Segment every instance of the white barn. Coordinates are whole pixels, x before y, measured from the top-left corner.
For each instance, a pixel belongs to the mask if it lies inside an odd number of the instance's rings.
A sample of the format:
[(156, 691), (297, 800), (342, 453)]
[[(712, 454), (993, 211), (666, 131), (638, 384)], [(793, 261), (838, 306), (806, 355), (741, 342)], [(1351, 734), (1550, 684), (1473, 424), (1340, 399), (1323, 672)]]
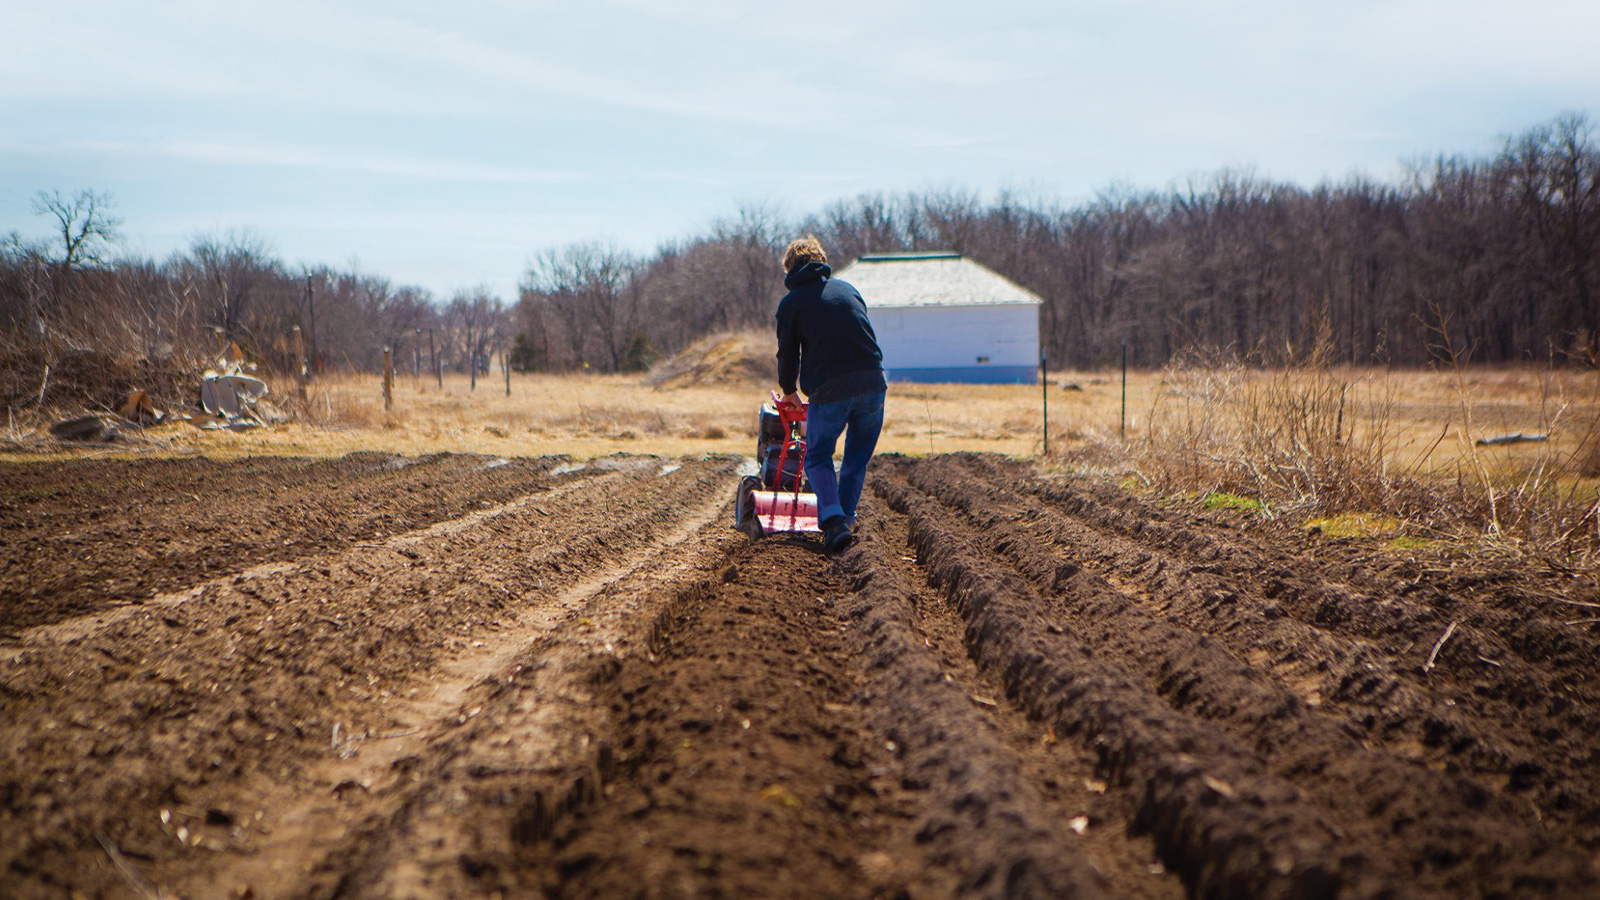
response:
[(1037, 383), (1039, 359), (1039, 296), (955, 252), (915, 252), (863, 256), (834, 275), (856, 287), (864, 298), (890, 381), (965, 383)]

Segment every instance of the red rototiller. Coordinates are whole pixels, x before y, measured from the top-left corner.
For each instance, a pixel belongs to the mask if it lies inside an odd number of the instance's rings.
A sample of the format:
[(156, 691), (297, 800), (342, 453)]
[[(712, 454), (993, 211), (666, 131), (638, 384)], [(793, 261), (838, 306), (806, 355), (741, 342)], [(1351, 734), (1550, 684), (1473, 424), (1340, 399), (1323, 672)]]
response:
[(735, 527), (754, 538), (781, 532), (820, 532), (817, 516), (817, 499), (804, 475), (804, 462), (806, 451), (805, 426), (808, 404), (785, 405), (777, 392), (772, 392), (772, 402), (761, 404), (758, 415), (757, 474), (744, 476), (738, 484)]

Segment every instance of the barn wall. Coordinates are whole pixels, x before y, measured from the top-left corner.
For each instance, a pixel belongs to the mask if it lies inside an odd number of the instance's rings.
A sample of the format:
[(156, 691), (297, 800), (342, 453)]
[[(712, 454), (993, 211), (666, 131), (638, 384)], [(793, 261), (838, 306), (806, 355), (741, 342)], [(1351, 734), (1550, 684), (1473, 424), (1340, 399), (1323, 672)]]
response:
[(983, 383), (1036, 383), (1038, 361), (1038, 306), (1029, 305), (994, 305), (967, 307), (870, 308), (870, 315), (891, 381)]

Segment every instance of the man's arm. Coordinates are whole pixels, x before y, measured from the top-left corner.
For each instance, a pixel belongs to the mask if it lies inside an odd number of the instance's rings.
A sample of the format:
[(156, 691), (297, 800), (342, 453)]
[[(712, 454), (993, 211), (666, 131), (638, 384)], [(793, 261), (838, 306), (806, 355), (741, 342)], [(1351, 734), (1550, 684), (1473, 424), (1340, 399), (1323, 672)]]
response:
[(776, 316), (778, 345), (777, 357), (778, 365), (778, 380), (785, 402), (799, 402), (796, 392), (801, 350), (801, 342), (794, 326), (793, 315), (781, 303)]

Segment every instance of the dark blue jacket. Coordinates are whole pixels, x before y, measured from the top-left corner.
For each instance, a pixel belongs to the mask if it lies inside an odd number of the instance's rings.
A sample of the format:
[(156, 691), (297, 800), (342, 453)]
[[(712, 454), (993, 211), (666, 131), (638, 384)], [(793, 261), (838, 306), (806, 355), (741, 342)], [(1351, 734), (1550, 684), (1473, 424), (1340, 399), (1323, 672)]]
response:
[(847, 282), (831, 279), (831, 268), (825, 263), (806, 262), (788, 273), (784, 282), (789, 291), (779, 303), (776, 314), (778, 343), (779, 385), (785, 393), (794, 393), (797, 384), (811, 402), (833, 402), (863, 393), (880, 392), (885, 389), (881, 352), (860, 293)]

